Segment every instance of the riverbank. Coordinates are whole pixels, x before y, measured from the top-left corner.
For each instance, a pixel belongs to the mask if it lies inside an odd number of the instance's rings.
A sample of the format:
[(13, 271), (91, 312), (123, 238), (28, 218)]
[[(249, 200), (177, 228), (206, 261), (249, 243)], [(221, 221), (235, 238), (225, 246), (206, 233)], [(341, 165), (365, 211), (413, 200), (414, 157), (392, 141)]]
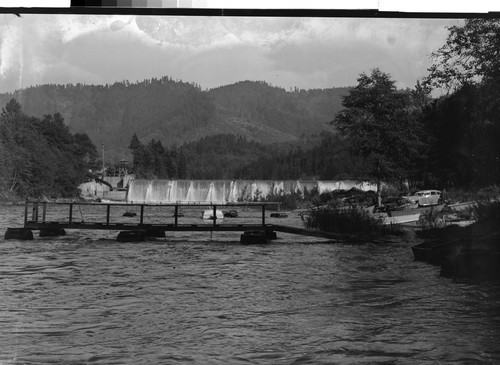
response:
[(467, 226), (450, 225), (443, 227), (432, 227), (415, 232), (417, 237), (424, 240), (411, 248), (416, 260), (425, 262), (441, 267), (441, 275), (446, 277), (495, 276), (500, 275), (500, 200), (492, 202), (480, 202), (471, 207), (470, 213), (472, 218), (475, 222)]
[(25, 200), (21, 198), (14, 193), (9, 191), (5, 192), (0, 192), (0, 205), (19, 205), (24, 204)]

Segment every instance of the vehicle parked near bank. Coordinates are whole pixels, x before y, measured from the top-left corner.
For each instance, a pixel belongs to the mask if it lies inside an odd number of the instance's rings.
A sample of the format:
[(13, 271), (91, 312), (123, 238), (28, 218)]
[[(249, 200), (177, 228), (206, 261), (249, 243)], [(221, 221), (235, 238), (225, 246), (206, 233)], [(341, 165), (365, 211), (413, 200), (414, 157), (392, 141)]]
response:
[(414, 194), (410, 196), (405, 197), (413, 203), (419, 206), (425, 206), (438, 205), (441, 201), (441, 191), (437, 190), (421, 190), (423, 191), (418, 191)]

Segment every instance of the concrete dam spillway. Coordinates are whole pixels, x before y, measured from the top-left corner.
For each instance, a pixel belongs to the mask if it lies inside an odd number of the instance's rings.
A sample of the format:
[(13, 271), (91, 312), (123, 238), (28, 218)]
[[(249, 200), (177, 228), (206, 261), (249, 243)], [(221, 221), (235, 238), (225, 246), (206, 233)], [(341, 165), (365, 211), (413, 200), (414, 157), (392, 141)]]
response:
[(271, 195), (282, 195), (294, 193), (302, 194), (316, 190), (320, 194), (337, 190), (348, 190), (355, 188), (363, 191), (376, 190), (376, 186), (372, 184), (346, 180), (340, 181), (298, 180), (153, 180), (137, 179), (131, 181), (128, 189), (127, 202), (132, 203), (139, 203), (164, 204), (180, 202), (197, 202), (222, 204), (246, 201), (258, 201), (266, 198)]

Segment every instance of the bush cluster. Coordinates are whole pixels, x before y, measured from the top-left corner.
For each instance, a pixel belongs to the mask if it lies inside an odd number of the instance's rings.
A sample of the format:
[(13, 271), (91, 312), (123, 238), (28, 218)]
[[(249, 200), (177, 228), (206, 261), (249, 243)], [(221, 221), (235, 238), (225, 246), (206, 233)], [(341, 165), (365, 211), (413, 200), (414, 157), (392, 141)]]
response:
[(311, 211), (309, 215), (303, 217), (306, 229), (317, 229), (322, 231), (329, 232), (352, 234), (396, 234), (401, 232), (396, 226), (383, 225), (381, 220), (374, 216), (366, 209), (354, 206), (343, 206), (339, 204), (332, 204), (327, 206), (321, 207)]

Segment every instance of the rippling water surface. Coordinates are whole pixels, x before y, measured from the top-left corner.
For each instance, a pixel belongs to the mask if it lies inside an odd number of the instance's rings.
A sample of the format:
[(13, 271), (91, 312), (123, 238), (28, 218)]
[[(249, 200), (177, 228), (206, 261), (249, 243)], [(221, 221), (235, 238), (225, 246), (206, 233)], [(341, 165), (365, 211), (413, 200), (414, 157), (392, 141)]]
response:
[[(496, 363), (500, 363), (500, 286), (498, 282), (456, 281), (440, 277), (439, 268), (414, 261), (411, 252), (411, 241), (404, 237), (391, 243), (377, 244), (338, 244), (318, 239), (282, 234), (269, 245), (247, 246), (239, 244), (239, 233), (200, 233), (177, 233), (161, 239), (140, 243), (117, 243), (115, 231), (69, 231), (65, 237), (40, 238), (36, 232), (34, 241), (3, 240), (6, 227), (22, 226), (24, 207), (0, 207), (0, 364), (178, 364), (189, 363), (212, 364), (333, 364)], [(293, 212), (279, 224), (300, 225), (298, 215)]]

